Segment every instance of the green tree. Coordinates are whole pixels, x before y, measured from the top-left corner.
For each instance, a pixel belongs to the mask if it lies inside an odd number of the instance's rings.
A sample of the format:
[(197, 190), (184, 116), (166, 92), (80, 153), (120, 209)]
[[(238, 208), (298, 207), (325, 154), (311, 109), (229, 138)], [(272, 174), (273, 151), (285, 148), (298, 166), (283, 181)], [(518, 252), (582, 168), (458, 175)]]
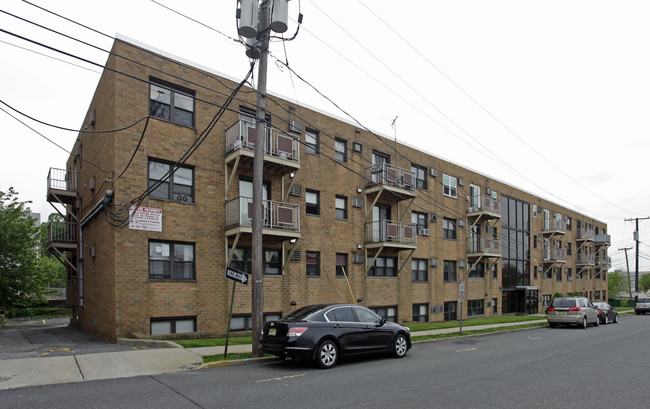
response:
[(643, 274), (639, 279), (639, 290), (643, 292), (647, 292), (650, 287), (650, 274)]
[(619, 293), (628, 291), (628, 282), (627, 278), (619, 271), (618, 271), (608, 273), (608, 293), (611, 297), (615, 297)]
[(51, 288), (65, 288), (65, 278), (66, 270), (64, 265), (48, 250), (49, 238), (49, 226), (53, 223), (63, 222), (64, 218), (59, 213), (53, 213), (48, 216), (48, 221), (41, 224), (39, 228), (40, 251), (40, 255), (38, 263), (40, 273)]
[(29, 214), (28, 202), (22, 202), (18, 200), (18, 194), (11, 186), (7, 192), (0, 191), (0, 310), (8, 311), (17, 306), (29, 305), (43, 301), (43, 293), (46, 286), (39, 271), (38, 260), (39, 229), (34, 220)]

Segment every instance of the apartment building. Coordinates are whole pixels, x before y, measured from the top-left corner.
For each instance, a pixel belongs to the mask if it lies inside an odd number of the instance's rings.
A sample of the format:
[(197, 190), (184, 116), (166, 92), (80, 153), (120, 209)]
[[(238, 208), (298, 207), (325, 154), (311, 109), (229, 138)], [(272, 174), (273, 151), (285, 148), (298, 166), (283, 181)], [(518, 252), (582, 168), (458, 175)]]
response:
[[(512, 186), (437, 157), (417, 147), (399, 144), (316, 110), (270, 94), (264, 143), (263, 234), (264, 319), (278, 318), (303, 305), (327, 302), (363, 303), (390, 320), (399, 322), (455, 320), (462, 317), (540, 313), (553, 294), (578, 292), (599, 301), (606, 299), (609, 237), (606, 224)], [(65, 209), (66, 223), (51, 226), (50, 246), (67, 266), (68, 300), (73, 306), (73, 323), (88, 332), (110, 340), (132, 336), (186, 336), (190, 333), (224, 334), (228, 328), (231, 297), (234, 291), (232, 330), (248, 331), (251, 325), (251, 287), (233, 283), (224, 276), (227, 265), (248, 273), (251, 268), (252, 166), (256, 141), (255, 91), (244, 86), (222, 114), (220, 110), (240, 82), (181, 61), (127, 39), (116, 39), (82, 126), (81, 131), (66, 165), (50, 169), (47, 199)], [(459, 285), (465, 285), (465, 302), (459, 303)]]

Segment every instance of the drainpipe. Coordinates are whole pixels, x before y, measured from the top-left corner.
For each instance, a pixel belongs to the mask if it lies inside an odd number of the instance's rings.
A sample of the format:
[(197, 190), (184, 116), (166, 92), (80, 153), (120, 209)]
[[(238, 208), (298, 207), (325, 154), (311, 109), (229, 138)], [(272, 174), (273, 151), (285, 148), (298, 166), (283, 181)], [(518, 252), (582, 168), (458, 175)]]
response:
[(85, 307), (84, 298), (84, 274), (83, 265), (84, 255), (83, 248), (84, 250), (83, 241), (83, 227), (101, 211), (105, 202), (110, 202), (113, 192), (112, 190), (107, 190), (105, 195), (90, 211), (86, 216), (82, 218), (79, 224), (79, 248), (78, 255), (79, 253), (78, 270), (78, 280), (79, 302), (80, 307)]

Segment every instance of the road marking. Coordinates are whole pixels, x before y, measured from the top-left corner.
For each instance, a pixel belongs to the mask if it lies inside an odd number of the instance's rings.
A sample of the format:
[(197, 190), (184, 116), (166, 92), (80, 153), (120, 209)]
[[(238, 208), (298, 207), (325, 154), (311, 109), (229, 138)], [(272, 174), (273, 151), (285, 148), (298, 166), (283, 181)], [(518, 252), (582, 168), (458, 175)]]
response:
[(255, 381), (258, 383), (268, 382), (275, 381), (281, 381), (287, 379), (297, 378), (298, 377), (305, 376), (305, 374), (299, 374), (295, 375), (292, 375), (280, 377), (273, 378)]
[(455, 351), (456, 352), (465, 352), (474, 351), (478, 349), (479, 348), (473, 347), (475, 348), (471, 348), (463, 349)]
[(543, 338), (541, 337), (528, 337), (528, 339), (534, 340)]

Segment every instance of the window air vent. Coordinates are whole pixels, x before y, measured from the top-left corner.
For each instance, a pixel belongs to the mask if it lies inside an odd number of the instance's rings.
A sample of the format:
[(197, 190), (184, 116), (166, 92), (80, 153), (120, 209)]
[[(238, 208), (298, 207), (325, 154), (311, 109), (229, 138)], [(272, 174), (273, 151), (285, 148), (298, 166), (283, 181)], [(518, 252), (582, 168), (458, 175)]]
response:
[(490, 188), (486, 188), (486, 193), (487, 195), (491, 195), (492, 191)]
[(444, 305), (438, 305), (438, 313), (443, 313), (444, 311)]
[(465, 225), (465, 220), (463, 219), (458, 219), (458, 223), (459, 227), (464, 227)]
[(355, 142), (353, 142), (352, 147), (354, 152), (361, 153), (362, 151), (362, 147), (361, 143)]
[(302, 124), (302, 123), (295, 121), (289, 121), (289, 131), (301, 133), (303, 129)]
[(362, 254), (357, 253), (353, 254), (353, 262), (356, 263), (363, 263), (363, 254)]
[(461, 268), (465, 268), (465, 262), (464, 260), (460, 260), (459, 262), (458, 260), (458, 267)]
[(291, 260), (301, 260), (302, 258), (302, 250), (294, 250), (292, 254), (291, 255)]
[(438, 265), (438, 259), (436, 258), (431, 258), (431, 266), (433, 267), (437, 267)]
[(431, 168), (429, 170), (430, 172), (430, 176), (435, 177), (437, 177), (437, 170), (433, 168)]
[(433, 222), (437, 222), (437, 215), (433, 213), (431, 213), (430, 216), (430, 221)]
[(363, 199), (361, 198), (356, 197), (352, 197), (352, 206), (355, 207), (359, 208), (363, 207)]
[(293, 196), (296, 196), (301, 197), (302, 195), (302, 189), (300, 185), (292, 185), (289, 194)]
[(464, 186), (465, 182), (463, 178), (459, 178), (458, 181), (459, 186)]

